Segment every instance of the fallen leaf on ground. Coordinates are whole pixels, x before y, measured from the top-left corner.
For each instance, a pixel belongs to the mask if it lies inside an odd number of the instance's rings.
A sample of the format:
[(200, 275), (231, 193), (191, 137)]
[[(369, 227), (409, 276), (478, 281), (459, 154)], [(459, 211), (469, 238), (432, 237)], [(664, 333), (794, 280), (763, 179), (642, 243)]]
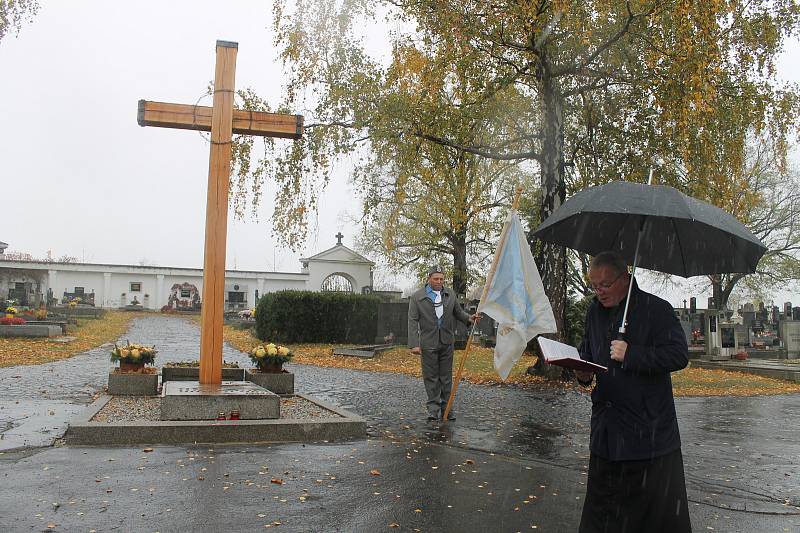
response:
[(372, 469), (370, 472), (371, 475), (376, 476), (380, 476), (381, 474), (379, 470), (377, 469)]

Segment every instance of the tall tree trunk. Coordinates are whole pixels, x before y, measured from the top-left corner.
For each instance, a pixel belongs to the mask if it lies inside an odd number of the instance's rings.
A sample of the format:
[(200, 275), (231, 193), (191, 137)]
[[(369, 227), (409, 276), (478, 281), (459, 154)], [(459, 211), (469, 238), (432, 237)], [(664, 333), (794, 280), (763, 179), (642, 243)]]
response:
[[(542, 79), (542, 104), (544, 120), (542, 127), (541, 176), (542, 195), (538, 218), (540, 223), (547, 219), (565, 200), (565, 188), (563, 150), (564, 146), (563, 101), (555, 81), (545, 74)], [(566, 307), (567, 285), (567, 257), (564, 247), (544, 242), (532, 243), (532, 251), (541, 274), (544, 288), (554, 312), (559, 338), (563, 340)]]
[(720, 275), (711, 276), (712, 288), (712, 294), (713, 304), (716, 309), (722, 309), (722, 279)]
[(466, 229), (457, 231), (452, 242), (453, 254), (453, 291), (460, 297), (466, 294), (467, 290), (467, 258), (466, 235)]
[(715, 306), (719, 309), (727, 308), (727, 305), (731, 294), (736, 285), (745, 275), (743, 274), (729, 274), (725, 275), (711, 276), (712, 284), (712, 298), (713, 296)]

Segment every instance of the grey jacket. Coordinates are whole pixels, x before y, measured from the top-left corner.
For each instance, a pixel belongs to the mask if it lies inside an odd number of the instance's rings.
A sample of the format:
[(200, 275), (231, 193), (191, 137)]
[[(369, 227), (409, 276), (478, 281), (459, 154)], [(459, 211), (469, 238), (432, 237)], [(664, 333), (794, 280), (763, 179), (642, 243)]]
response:
[(451, 289), (443, 287), (441, 292), (443, 307), (442, 323), (439, 327), (433, 303), (426, 293), (427, 288), (423, 287), (413, 293), (409, 299), (408, 318), (408, 348), (436, 349), (440, 344), (449, 345), (454, 344), (454, 318), (466, 324), (470, 324), (470, 315), (463, 310)]

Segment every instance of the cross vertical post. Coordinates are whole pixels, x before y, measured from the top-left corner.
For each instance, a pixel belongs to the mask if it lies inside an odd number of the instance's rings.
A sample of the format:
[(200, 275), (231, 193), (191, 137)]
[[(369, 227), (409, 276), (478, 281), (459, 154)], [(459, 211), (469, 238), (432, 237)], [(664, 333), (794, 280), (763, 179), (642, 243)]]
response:
[(232, 126), (236, 60), (239, 44), (225, 41), (216, 41), (216, 60), (211, 128), (211, 143), (209, 163), (204, 256), (203, 299), (201, 313), (200, 384), (221, 384), (224, 310), (224, 293), (228, 202), (231, 153)]
[(213, 107), (139, 100), (138, 104), (137, 121), (140, 126), (150, 126), (211, 132), (211, 144), (209, 164), (204, 259), (203, 294), (201, 317), (200, 384), (221, 384), (222, 360), (227, 221), (232, 144), (232, 134), (300, 140), (303, 132), (303, 116), (234, 109), (235, 72), (238, 43), (217, 40)]

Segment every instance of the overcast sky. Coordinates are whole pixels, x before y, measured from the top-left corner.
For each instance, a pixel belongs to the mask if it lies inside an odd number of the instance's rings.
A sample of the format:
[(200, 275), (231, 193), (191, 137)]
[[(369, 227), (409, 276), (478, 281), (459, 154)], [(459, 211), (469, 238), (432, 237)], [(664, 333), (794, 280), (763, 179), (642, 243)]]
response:
[[(0, 85), (0, 200), (0, 240), (9, 244), (9, 251), (27, 252), (37, 257), (71, 255), (87, 262), (202, 267), (208, 155), (208, 142), (197, 132), (137, 126), (138, 99), (194, 104), (203, 93), (214, 74), (214, 47), (217, 39), (239, 42), (236, 87), (252, 87), (274, 106), (280, 101), (281, 73), (271, 31), (271, 2), (186, 0), (121, 2), (40, 0), (41, 8), (33, 23), (25, 25), (18, 36), (8, 35), (0, 44), (0, 65), (3, 81)], [(229, 221), (227, 267), (243, 270), (299, 271), (298, 257), (312, 255), (335, 244), (337, 230), (345, 234), (344, 244), (352, 247), (357, 229), (348, 219), (357, 217), (360, 207), (348, 183), (345, 163), (322, 197), (320, 211), (305, 249), (299, 254), (275, 247), (269, 219), (272, 207), (268, 191), (259, 220)], [(780, 60), (782, 78), (799, 82), (796, 40)], [(211, 106), (210, 97), (201, 102)]]
[[(40, 13), (15, 37), (8, 35), (0, 45), (0, 62), (4, 80), (0, 89), (0, 148), (3, 222), (0, 226), (0, 240), (9, 244), (9, 251), (27, 252), (43, 258), (50, 249), (56, 257), (68, 254), (89, 262), (138, 264), (142, 261), (160, 265), (197, 267), (202, 265), (209, 145), (198, 132), (137, 126), (136, 116), (138, 99), (194, 104), (214, 77), (215, 43), (217, 39), (239, 42), (236, 78), (237, 87), (253, 87), (274, 106), (279, 102), (281, 85), (280, 70), (272, 43), (270, 2), (150, 1), (125, 2), (41, 0)], [(334, 235), (341, 229), (345, 244), (352, 246), (355, 230), (345, 219), (347, 214), (358, 215), (358, 205), (349, 191), (345, 172), (340, 172), (337, 180), (329, 185), (310, 240), (300, 255), (276, 248), (271, 236), (271, 195), (267, 193), (259, 220), (229, 221), (227, 264), (232, 269), (298, 271), (300, 256), (312, 255), (337, 243)]]

